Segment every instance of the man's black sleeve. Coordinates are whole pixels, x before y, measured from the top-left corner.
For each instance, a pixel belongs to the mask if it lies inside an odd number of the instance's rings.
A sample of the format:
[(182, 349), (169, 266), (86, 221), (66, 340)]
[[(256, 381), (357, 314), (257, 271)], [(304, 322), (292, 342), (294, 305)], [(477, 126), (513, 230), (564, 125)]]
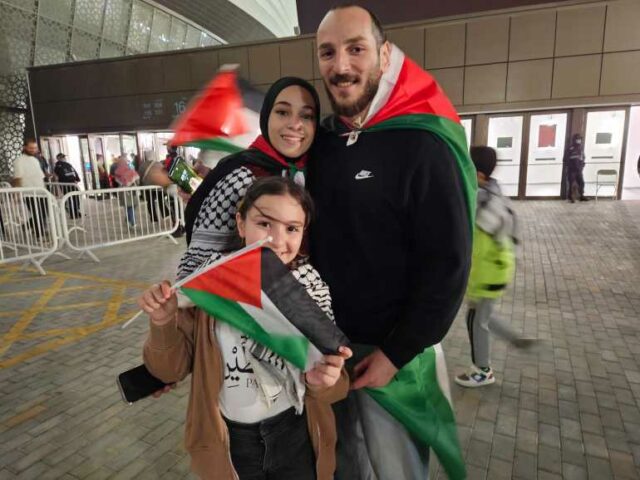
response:
[(465, 199), (461, 175), (455, 159), (446, 145), (438, 138), (431, 134), (421, 132), (422, 140), (413, 169), (407, 180), (406, 191), (408, 276), (408, 289), (404, 308), (395, 327), (383, 342), (382, 349), (396, 367), (401, 368), (428, 347), (440, 342), (450, 328), (463, 299), (470, 267), (472, 235), (468, 209)]

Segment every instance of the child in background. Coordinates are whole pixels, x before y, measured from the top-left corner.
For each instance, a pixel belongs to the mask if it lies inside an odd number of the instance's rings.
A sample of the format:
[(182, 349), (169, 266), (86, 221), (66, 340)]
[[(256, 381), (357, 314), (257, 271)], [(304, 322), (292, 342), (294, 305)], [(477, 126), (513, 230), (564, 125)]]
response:
[(503, 295), (505, 290), (513, 278), (515, 268), (516, 220), (515, 213), (508, 198), (504, 197), (497, 182), (491, 175), (496, 167), (497, 159), (495, 150), (486, 146), (474, 146), (469, 150), (477, 171), (478, 189), (477, 208), (473, 242), (472, 263), (467, 290), (468, 305), (467, 326), (471, 349), (472, 364), (469, 370), (455, 378), (456, 383), (465, 387), (479, 387), (495, 383), (495, 377), (490, 365), (490, 333), (496, 334), (518, 347), (528, 347), (533, 340), (522, 338), (503, 320), (495, 315), (494, 310), (497, 299)]
[[(147, 289), (138, 303), (150, 316), (150, 333), (144, 347), (144, 362), (152, 374), (167, 383), (178, 382), (191, 373), (191, 389), (185, 435), (194, 473), (202, 478), (220, 480), (270, 478), (282, 480), (328, 480), (334, 477), (336, 430), (331, 404), (347, 395), (348, 381), (342, 365), (352, 352), (344, 345), (336, 355), (324, 355), (323, 363), (304, 374), (279, 356), (269, 355), (278, 365), (286, 365), (291, 374), (274, 397), (267, 398), (260, 387), (260, 377), (254, 371), (259, 361), (252, 355), (253, 341), (234, 328), (196, 308), (178, 308), (176, 295), (167, 282)], [(317, 272), (299, 253), (304, 233), (310, 221), (312, 202), (305, 189), (286, 177), (265, 177), (257, 181), (249, 188), (236, 214), (238, 235), (247, 245), (271, 236), (269, 246), (324, 311), (333, 319), (328, 288)]]

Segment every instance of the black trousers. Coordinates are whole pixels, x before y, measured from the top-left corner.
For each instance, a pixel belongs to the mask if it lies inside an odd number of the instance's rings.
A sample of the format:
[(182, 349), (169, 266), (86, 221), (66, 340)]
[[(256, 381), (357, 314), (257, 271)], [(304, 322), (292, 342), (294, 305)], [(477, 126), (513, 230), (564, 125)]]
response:
[(33, 197), (29, 196), (25, 198), (25, 203), (30, 215), (29, 224), (31, 229), (38, 238), (43, 235), (46, 229), (48, 214), (46, 199), (41, 197)]
[(238, 423), (225, 419), (229, 430), (231, 455), (233, 465), (241, 480), (316, 480), (315, 456), (308, 431), (306, 413), (296, 415), (294, 409), (290, 408), (284, 412), (261, 422), (250, 424)]
[(567, 197), (572, 200), (573, 196), (573, 190), (572, 190), (574, 183), (577, 185), (579, 198), (584, 198), (584, 188), (585, 184), (582, 170), (569, 170), (568, 175), (568, 193)]
[[(67, 203), (65, 201), (65, 206), (70, 218), (75, 219), (79, 218), (81, 215), (80, 211), (79, 198), (78, 196), (72, 196)], [(70, 183), (67, 187), (67, 185), (62, 186), (62, 194), (64, 195), (70, 192), (80, 191), (78, 187), (75, 183)]]

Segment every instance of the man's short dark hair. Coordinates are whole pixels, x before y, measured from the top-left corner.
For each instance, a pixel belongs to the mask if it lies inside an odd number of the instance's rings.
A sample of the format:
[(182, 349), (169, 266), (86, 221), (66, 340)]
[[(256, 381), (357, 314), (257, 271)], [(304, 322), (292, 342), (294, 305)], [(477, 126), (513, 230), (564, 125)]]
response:
[(496, 166), (497, 162), (497, 156), (496, 152), (493, 148), (486, 146), (473, 146), (470, 150), (470, 155), (477, 171), (484, 174), (487, 178), (490, 177)]
[(33, 143), (37, 143), (35, 139), (33, 138), (26, 138), (23, 143), (23, 147), (25, 147), (30, 144)]
[(387, 39), (383, 27), (379, 19), (370, 9), (355, 2), (346, 3), (340, 4), (331, 8), (328, 12), (354, 7), (358, 7), (366, 11), (369, 15), (371, 20), (372, 26), (372, 32), (376, 42), (378, 49)]

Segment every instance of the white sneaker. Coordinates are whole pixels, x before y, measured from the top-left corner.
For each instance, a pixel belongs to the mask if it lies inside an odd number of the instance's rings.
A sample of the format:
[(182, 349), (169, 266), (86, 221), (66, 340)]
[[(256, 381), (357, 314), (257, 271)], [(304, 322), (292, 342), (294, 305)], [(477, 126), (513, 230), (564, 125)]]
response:
[(495, 382), (495, 378), (492, 369), (488, 367), (488, 370), (478, 368), (473, 364), (468, 371), (455, 377), (455, 383), (464, 387), (480, 387), (492, 384)]

